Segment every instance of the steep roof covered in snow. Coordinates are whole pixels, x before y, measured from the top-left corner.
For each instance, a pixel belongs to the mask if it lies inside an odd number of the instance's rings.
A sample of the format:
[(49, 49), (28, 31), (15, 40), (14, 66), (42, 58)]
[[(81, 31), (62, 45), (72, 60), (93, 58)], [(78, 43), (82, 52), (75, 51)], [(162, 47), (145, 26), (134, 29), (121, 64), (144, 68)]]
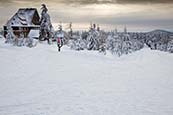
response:
[(8, 25), (8, 24), (12, 26), (23, 26), (21, 27), (26, 26), (35, 26), (39, 25), (39, 21), (40, 17), (39, 16), (36, 8), (20, 8), (14, 16), (8, 21), (6, 25)]

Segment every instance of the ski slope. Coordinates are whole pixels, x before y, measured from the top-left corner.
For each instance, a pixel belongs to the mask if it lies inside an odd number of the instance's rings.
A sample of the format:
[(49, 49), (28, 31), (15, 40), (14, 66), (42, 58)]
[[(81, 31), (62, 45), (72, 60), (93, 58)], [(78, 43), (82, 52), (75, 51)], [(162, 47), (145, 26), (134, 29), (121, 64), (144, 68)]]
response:
[(106, 56), (94, 51), (80, 51), (80, 52), (71, 50), (67, 47), (63, 47), (62, 52), (58, 53), (56, 45), (39, 44), (34, 48), (30, 48), (24, 47), (20, 48), (7, 44), (6, 45), (2, 39), (0, 41), (0, 115), (173, 115), (173, 54), (157, 51), (153, 51), (146, 48), (131, 54), (123, 56), (119, 58), (107, 53)]

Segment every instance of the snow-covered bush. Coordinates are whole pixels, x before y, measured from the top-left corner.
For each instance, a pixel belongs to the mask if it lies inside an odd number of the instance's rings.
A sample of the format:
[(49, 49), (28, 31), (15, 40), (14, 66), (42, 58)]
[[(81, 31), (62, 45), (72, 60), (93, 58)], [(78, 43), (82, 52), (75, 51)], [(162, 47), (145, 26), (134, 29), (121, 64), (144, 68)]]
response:
[(104, 54), (105, 56), (106, 54), (106, 44), (104, 43), (100, 45), (99, 48), (99, 52)]
[(14, 41), (13, 45), (21, 47), (22, 46), (26, 46), (31, 48), (36, 46), (37, 45), (37, 41), (32, 38), (16, 38)]
[(171, 53), (173, 53), (173, 40), (172, 40), (168, 42), (167, 47), (167, 51)]
[(18, 38), (15, 38), (14, 43), (14, 45), (19, 46), (24, 46), (25, 45), (25, 41), (24, 34), (22, 32)]
[(79, 38), (75, 40), (69, 40), (68, 46), (72, 49), (75, 50), (79, 50), (77, 51), (81, 50), (84, 50), (86, 47), (86, 43), (81, 39)]
[(32, 38), (26, 38), (25, 41), (25, 46), (26, 46), (31, 48), (36, 46), (37, 44), (37, 40), (35, 40)]
[(10, 24), (7, 24), (7, 33), (5, 37), (6, 37), (6, 39), (5, 43), (14, 43), (14, 41), (16, 37), (13, 32), (13, 30)]
[(8, 34), (7, 32), (6, 37), (5, 43), (13, 43), (14, 41), (14, 40), (13, 36), (9, 33)]

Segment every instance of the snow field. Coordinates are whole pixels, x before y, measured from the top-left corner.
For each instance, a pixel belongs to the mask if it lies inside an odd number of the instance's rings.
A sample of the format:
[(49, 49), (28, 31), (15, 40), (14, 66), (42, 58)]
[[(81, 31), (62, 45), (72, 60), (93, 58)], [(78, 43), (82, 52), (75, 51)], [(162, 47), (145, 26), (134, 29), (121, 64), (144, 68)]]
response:
[(62, 52), (58, 52), (56, 45), (39, 44), (34, 48), (21, 47), (23, 48), (15, 47), (5, 43), (1, 39), (0, 44), (0, 115), (147, 115), (173, 115), (173, 102), (172, 98), (173, 94), (173, 60), (173, 54), (157, 51), (153, 51), (146, 48), (128, 55), (124, 55), (121, 57), (112, 56), (112, 54), (108, 52), (106, 56), (94, 51), (74, 51), (65, 46), (63, 47)]

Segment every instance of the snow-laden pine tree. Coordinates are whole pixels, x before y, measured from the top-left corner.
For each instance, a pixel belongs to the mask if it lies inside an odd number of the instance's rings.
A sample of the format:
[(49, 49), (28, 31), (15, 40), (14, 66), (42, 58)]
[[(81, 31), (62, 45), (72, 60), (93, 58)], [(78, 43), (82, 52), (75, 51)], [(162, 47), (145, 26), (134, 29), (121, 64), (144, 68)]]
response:
[(113, 54), (120, 56), (122, 55), (122, 41), (119, 35), (118, 34), (114, 34), (113, 32), (109, 34), (107, 39), (106, 42), (106, 46), (109, 51)]
[(100, 31), (100, 27), (98, 25), (97, 30), (99, 34), (98, 38), (99, 48), (99, 52), (104, 54), (105, 56), (106, 52), (106, 45), (107, 33), (101, 30)]
[(106, 37), (104, 37), (102, 32), (101, 32), (99, 27), (98, 26), (96, 30), (96, 24), (93, 24), (93, 27), (92, 25), (88, 33), (87, 40), (88, 44), (87, 42), (87, 49), (90, 50), (99, 50), (100, 48), (103, 49), (103, 47), (101, 47), (101, 45), (104, 46), (102, 43), (106, 41), (104, 41)]
[(99, 33), (97, 31), (93, 30), (92, 29), (89, 33), (88, 37), (87, 38), (88, 44), (87, 45), (87, 49), (90, 50), (98, 50), (99, 48), (99, 43), (98, 39)]
[(48, 10), (45, 4), (42, 4), (42, 9), (41, 7), (42, 11), (41, 13), (40, 28), (40, 33), (39, 40), (47, 40), (49, 44), (51, 43), (52, 39), (54, 36), (54, 30), (52, 25), (51, 22), (49, 14), (48, 13), (47, 14)]
[(10, 24), (7, 24), (7, 30), (6, 39), (5, 43), (9, 43), (13, 44), (15, 40), (16, 36), (14, 35), (13, 30)]

